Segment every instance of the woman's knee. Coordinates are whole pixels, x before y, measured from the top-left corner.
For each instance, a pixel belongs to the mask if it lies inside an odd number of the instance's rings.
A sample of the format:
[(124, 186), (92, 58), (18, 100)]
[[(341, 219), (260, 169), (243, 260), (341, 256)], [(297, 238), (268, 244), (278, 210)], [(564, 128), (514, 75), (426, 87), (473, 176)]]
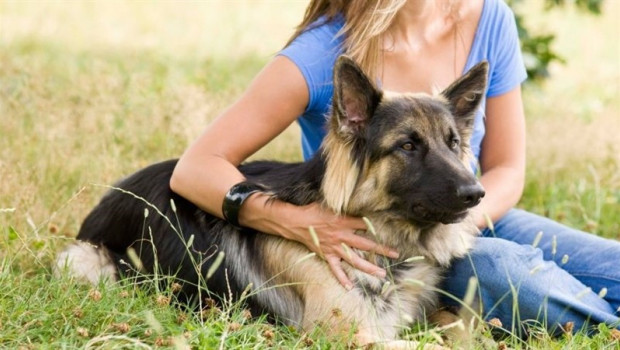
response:
[(498, 238), (478, 238), (475, 243), (473, 248), (466, 257), (454, 261), (447, 277), (445, 285), (447, 290), (459, 296), (464, 294), (471, 277), (475, 277), (481, 290), (501, 294), (512, 289), (516, 285), (536, 271), (537, 267), (544, 263), (541, 251), (530, 246), (521, 245)]
[[(598, 322), (605, 322), (609, 319), (616, 319), (610, 312), (610, 306), (583, 284), (552, 261), (545, 261), (541, 250), (528, 245), (523, 245), (497, 238), (479, 238), (468, 256), (455, 262), (446, 280), (445, 287), (449, 294), (462, 299), (467, 288), (467, 284), (471, 277), (476, 277), (478, 282), (478, 293), (484, 318), (498, 317), (508, 327), (519, 324), (524, 320), (535, 320), (547, 325), (556, 325), (568, 320), (580, 325), (585, 324), (587, 319), (592, 316)], [(445, 297), (443, 301), (454, 306), (459, 304)]]

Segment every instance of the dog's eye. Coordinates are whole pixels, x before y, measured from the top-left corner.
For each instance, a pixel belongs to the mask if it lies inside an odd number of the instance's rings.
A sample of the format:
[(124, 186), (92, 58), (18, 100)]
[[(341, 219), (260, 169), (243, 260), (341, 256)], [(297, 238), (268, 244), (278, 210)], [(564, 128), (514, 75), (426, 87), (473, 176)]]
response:
[(412, 142), (407, 142), (402, 145), (401, 148), (406, 151), (410, 151), (414, 150), (414, 146)]
[(454, 150), (455, 149), (459, 146), (460, 142), (458, 139), (454, 138), (452, 140), (451, 138), (449, 145), (450, 149)]

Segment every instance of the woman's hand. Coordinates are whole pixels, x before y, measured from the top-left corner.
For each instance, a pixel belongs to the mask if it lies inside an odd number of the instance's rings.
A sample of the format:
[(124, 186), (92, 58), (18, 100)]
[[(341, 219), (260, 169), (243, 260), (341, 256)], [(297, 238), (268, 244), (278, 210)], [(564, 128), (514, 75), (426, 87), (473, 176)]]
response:
[(359, 218), (339, 216), (323, 208), (316, 203), (304, 206), (297, 206), (279, 201), (271, 202), (266, 204), (267, 195), (254, 195), (249, 198), (242, 207), (240, 214), (240, 222), (244, 225), (269, 233), (276, 234), (288, 239), (294, 240), (304, 244), (307, 248), (326, 260), (332, 272), (340, 283), (347, 289), (351, 289), (353, 284), (344, 271), (341, 263), (342, 259), (360, 271), (379, 277), (385, 277), (387, 271), (358, 256), (351, 248), (372, 252), (393, 258), (399, 257), (397, 252), (366, 238), (356, 235), (354, 231), (367, 229), (365, 222)]

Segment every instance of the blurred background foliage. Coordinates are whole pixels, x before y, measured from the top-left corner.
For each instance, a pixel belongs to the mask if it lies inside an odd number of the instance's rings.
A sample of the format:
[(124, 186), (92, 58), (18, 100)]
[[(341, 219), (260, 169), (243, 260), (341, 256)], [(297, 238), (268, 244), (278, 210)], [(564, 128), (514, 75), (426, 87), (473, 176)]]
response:
[[(524, 61), (526, 66), (530, 81), (539, 81), (549, 76), (549, 66), (552, 62), (565, 63), (565, 58), (558, 54), (552, 47), (555, 37), (555, 33), (535, 33), (528, 27), (526, 15), (524, 15), (520, 8), (524, 0), (506, 0), (508, 4), (514, 11), (520, 39)], [(599, 16), (604, 0), (546, 0), (541, 5), (545, 11), (551, 11), (556, 8), (572, 5), (583, 12)]]

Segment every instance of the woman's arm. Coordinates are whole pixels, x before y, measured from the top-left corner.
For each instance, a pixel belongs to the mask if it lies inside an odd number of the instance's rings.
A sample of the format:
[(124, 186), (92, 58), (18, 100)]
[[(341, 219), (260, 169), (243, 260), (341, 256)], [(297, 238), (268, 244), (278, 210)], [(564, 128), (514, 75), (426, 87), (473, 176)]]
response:
[(241, 97), (213, 121), (208, 126), (201, 136), (187, 149), (178, 162), (171, 179), (171, 189), (213, 215), (222, 217), (221, 205), (226, 192), (235, 184), (244, 180), (243, 175), (236, 169), (240, 163), (279, 134), (294, 121), (296, 117), (302, 113), (308, 101), (308, 92), (301, 74), (295, 65), (286, 58), (278, 56), (260, 72)]
[[(221, 206), (226, 192), (235, 184), (244, 180), (237, 167), (241, 162), (274, 138), (302, 114), (309, 100), (309, 93), (305, 80), (296, 65), (287, 58), (278, 55), (260, 72), (239, 100), (222, 113), (186, 151), (178, 162), (170, 182), (171, 189), (207, 212), (222, 218)], [(279, 201), (267, 204), (267, 195), (254, 194), (245, 201), (239, 213), (239, 222), (245, 226), (300, 242), (324, 257), (329, 264), (334, 274), (346, 288), (352, 285), (341, 267), (341, 260), (346, 260), (354, 267), (369, 274), (384, 275), (385, 271), (354, 254), (350, 257), (342, 246), (343, 243), (351, 247), (368, 251), (376, 251), (385, 255), (396, 256), (397, 254), (355, 234), (355, 230), (367, 228), (360, 218), (339, 217), (315, 204), (301, 207)], [(309, 232), (310, 225), (315, 229), (320, 243), (320, 248), (316, 247)]]
[(486, 191), (486, 195), (474, 211), (476, 224), (480, 229), (487, 226), (485, 215), (489, 216), (491, 220), (495, 221), (501, 217), (519, 201), (523, 191), (525, 175), (525, 122), (520, 85), (507, 93), (494, 97), (488, 98), (486, 106), (486, 133), (481, 146), (480, 163), (482, 175), (480, 180)]

